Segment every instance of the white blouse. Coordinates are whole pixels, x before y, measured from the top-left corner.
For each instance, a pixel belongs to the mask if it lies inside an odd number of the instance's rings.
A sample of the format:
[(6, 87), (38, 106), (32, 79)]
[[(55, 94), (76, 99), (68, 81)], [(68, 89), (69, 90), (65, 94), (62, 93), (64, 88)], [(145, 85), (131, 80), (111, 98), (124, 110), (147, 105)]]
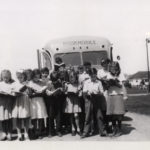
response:
[[(111, 95), (125, 95), (123, 88), (123, 87), (111, 86), (108, 91), (108, 94)], [(121, 82), (119, 82), (121, 86), (122, 85), (123, 86), (122, 81), (126, 80), (125, 79), (125, 77), (121, 74), (117, 77), (112, 75), (109, 73), (107, 77), (108, 81), (110, 79), (117, 79)]]

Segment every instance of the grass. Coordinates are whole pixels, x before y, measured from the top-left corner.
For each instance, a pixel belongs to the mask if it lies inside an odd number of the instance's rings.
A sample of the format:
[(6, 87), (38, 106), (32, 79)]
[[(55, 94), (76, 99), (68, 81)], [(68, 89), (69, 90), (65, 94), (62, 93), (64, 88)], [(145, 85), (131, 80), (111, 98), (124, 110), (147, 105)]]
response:
[(131, 88), (127, 88), (127, 93), (130, 94), (136, 94), (143, 93), (147, 93), (147, 90), (137, 89), (139, 88), (133, 87)]
[(132, 112), (146, 115), (150, 115), (150, 95), (145, 95), (141, 96), (129, 96), (129, 98), (126, 102), (126, 107), (128, 111)]

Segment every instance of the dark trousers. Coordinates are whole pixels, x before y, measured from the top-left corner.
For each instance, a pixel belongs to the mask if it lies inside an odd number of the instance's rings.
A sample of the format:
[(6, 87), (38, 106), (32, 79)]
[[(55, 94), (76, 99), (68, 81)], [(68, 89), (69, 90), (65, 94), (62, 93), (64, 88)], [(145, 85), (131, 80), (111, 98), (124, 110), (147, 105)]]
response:
[(55, 124), (56, 126), (56, 132), (61, 132), (62, 128), (62, 124), (63, 108), (64, 98), (61, 94), (58, 98), (58, 96), (51, 96), (49, 100), (49, 106), (48, 111), (49, 121), (48, 126), (49, 124), (49, 134), (53, 134), (55, 131)]
[(83, 97), (84, 96), (80, 97), (81, 109), (82, 112), (80, 113), (79, 114), (80, 127), (81, 131), (83, 131), (85, 119), (85, 102)]
[(100, 134), (103, 132), (104, 128), (104, 120), (102, 108), (103, 105), (101, 101), (102, 97), (101, 99), (101, 95), (93, 95), (91, 96), (85, 97), (85, 118), (84, 129), (83, 134), (88, 134), (90, 130), (94, 130), (95, 126), (94, 125), (94, 118), (96, 119), (96, 123)]

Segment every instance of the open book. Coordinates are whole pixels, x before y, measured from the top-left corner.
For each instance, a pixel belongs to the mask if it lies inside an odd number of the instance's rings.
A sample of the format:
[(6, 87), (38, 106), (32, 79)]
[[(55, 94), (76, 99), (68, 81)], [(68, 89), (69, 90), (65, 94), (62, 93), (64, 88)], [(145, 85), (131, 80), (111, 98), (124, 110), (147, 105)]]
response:
[(16, 92), (23, 92), (28, 88), (26, 87), (28, 86), (24, 85), (19, 84), (21, 85), (18, 84), (13, 90)]
[(33, 90), (38, 93), (43, 93), (45, 91), (47, 91), (45, 90), (49, 87), (45, 86), (41, 86), (37, 84), (33, 83), (26, 85)]
[(61, 88), (58, 88), (53, 91), (50, 91), (50, 95), (56, 95), (60, 93), (62, 91)]
[(10, 90), (7, 91), (5, 88), (5, 90), (1, 90), (0, 88), (0, 95), (3, 96), (15, 96), (15, 93)]

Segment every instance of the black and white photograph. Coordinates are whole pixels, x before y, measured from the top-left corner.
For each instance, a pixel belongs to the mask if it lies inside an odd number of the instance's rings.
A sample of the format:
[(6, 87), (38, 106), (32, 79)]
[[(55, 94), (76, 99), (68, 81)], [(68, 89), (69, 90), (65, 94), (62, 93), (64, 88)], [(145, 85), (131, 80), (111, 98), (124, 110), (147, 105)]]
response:
[(36, 142), (77, 141), (82, 143), (82, 141), (91, 142), (150, 142), (150, 66), (150, 0), (46, 0), (0, 0), (0, 98), (0, 143), (11, 142), (28, 143)]

